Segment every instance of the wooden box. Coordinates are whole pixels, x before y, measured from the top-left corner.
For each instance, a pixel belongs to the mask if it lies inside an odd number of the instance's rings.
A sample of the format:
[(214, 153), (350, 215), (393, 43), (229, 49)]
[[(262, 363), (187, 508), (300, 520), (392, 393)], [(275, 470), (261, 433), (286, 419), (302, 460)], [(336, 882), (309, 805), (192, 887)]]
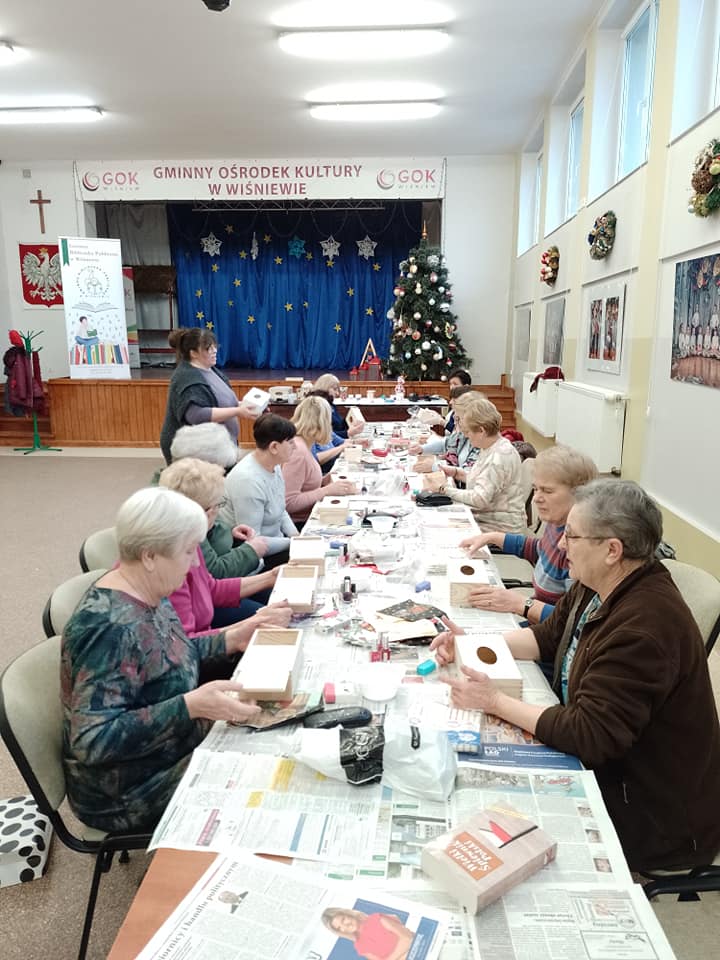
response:
[(323, 523), (341, 525), (346, 523), (349, 515), (349, 497), (326, 497), (316, 503), (312, 512), (312, 517)]
[(366, 421), (364, 416), (357, 406), (352, 406), (347, 410), (346, 419), (347, 423), (352, 426), (358, 423), (365, 423)]
[(449, 558), (447, 565), (447, 576), (449, 585), (450, 603), (454, 606), (470, 606), (469, 597), (472, 590), (477, 586), (490, 584), (487, 562), (479, 559), (463, 558)]
[(291, 538), (289, 550), (289, 563), (294, 566), (301, 565), (313, 566), (317, 569), (318, 575), (322, 576), (325, 572), (326, 542), (320, 536), (302, 536)]
[(302, 631), (297, 629), (268, 629), (257, 629), (253, 634), (247, 648), (234, 673), (233, 680), (243, 685), (244, 694), (260, 700), (289, 700), (295, 695), (302, 669)]
[(358, 444), (346, 446), (343, 454), (346, 461), (349, 463), (357, 464), (361, 462), (363, 450), (362, 446)]
[(308, 613), (314, 610), (318, 574), (317, 567), (309, 565), (288, 565), (280, 568), (270, 599), (271, 603), (287, 601), (292, 609), (293, 613)]
[(488, 675), (501, 691), (519, 699), (522, 695), (523, 684), (521, 672), (502, 634), (470, 634), (455, 636), (455, 651), (458, 668), (465, 666)]
[(431, 878), (438, 883), (473, 915), (501, 897), (519, 883), (556, 858), (557, 843), (535, 824), (505, 805), (501, 808), (487, 808), (448, 832), (429, 841), (422, 849), (422, 869)]

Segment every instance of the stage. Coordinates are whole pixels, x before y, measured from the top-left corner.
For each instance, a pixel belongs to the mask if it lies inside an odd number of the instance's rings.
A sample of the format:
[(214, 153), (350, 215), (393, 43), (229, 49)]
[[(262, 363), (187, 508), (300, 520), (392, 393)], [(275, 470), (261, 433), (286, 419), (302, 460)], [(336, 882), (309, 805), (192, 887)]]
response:
[[(59, 378), (48, 380), (50, 428), (47, 438), (58, 446), (101, 446), (158, 447), (160, 431), (165, 413), (168, 386), (174, 367), (149, 367), (132, 371), (131, 380), (103, 380)], [(368, 389), (373, 390), (376, 397), (393, 396), (395, 381), (358, 381), (349, 379), (346, 371), (300, 370), (254, 370), (247, 368), (227, 368), (223, 371), (240, 398), (251, 385), (263, 389), (288, 383), (288, 378), (293, 378), (297, 387), (304, 380), (314, 380), (324, 372), (334, 372), (349, 394), (365, 395)], [(503, 416), (503, 427), (515, 427), (514, 391), (506, 385), (504, 376), (501, 386), (479, 385), (475, 387), (495, 403)], [(406, 394), (426, 398), (436, 395), (446, 400), (449, 392), (448, 383), (437, 381), (407, 381)], [(407, 409), (385, 405), (371, 405), (369, 419), (406, 419)], [(240, 443), (253, 445), (252, 422), (240, 420)], [(273, 411), (286, 416), (292, 416), (292, 405), (273, 405)]]

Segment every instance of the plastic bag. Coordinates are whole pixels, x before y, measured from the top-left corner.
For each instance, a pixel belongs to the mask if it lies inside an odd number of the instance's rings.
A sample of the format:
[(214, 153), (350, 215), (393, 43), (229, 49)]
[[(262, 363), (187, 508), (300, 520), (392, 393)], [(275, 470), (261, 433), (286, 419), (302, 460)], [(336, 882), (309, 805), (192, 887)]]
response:
[(433, 801), (446, 801), (453, 788), (457, 769), (457, 756), (445, 731), (410, 725), (406, 720), (393, 721), (386, 717), (383, 783), (402, 792)]
[(346, 730), (340, 727), (328, 729), (303, 729), (299, 746), (294, 758), (330, 778), (358, 785), (380, 781), (383, 770), (384, 735), (382, 726), (366, 726)]

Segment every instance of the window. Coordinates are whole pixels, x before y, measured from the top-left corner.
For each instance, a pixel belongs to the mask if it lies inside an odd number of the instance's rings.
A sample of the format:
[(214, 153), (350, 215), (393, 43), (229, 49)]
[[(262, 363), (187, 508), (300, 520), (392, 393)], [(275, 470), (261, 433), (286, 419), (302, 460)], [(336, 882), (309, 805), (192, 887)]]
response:
[(620, 132), (617, 179), (624, 177), (646, 161), (649, 137), (650, 113), (654, 70), (657, 6), (656, 0), (652, 0), (649, 4), (644, 5), (624, 33), (624, 53)]
[(540, 222), (541, 204), (542, 184), (543, 154), (541, 151), (537, 156), (535, 168), (533, 229), (532, 240), (533, 245), (538, 242), (540, 234)]
[(677, 40), (673, 92), (672, 139), (678, 137), (720, 105), (720, 0), (678, 0)]
[(581, 98), (571, 112), (570, 117), (568, 145), (568, 167), (565, 218), (573, 216), (577, 212), (579, 205), (579, 182), (584, 114), (584, 99)]

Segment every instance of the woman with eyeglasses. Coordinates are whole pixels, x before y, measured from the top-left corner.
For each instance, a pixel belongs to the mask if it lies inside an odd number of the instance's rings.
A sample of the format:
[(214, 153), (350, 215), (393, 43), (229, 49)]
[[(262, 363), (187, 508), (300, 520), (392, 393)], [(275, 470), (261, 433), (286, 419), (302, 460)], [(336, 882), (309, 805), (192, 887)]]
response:
[(167, 464), (171, 462), (170, 447), (175, 433), (181, 426), (209, 422), (223, 423), (237, 446), (239, 431), (238, 417), (254, 419), (258, 412), (254, 407), (239, 401), (226, 377), (216, 366), (217, 356), (217, 341), (210, 330), (195, 327), (174, 329), (169, 333), (168, 342), (176, 351), (177, 365), (170, 382), (165, 418), (160, 435), (160, 445)]
[[(504, 635), (516, 659), (554, 660), (553, 689), (560, 701), (556, 706), (536, 706), (501, 693), (483, 672), (463, 667), (461, 675), (450, 680), (453, 706), (463, 709), (480, 709), (526, 730), (550, 746), (576, 756), (594, 772), (631, 870), (680, 869), (711, 863), (720, 850), (720, 729), (704, 646), (697, 624), (666, 568), (654, 555), (663, 533), (660, 508), (635, 482), (615, 480), (597, 480), (577, 489), (560, 544), (567, 550), (570, 577), (576, 582), (546, 621)], [(440, 664), (454, 660), (454, 633), (463, 632), (452, 627), (433, 642)]]
[[(179, 617), (188, 637), (198, 637), (224, 627), (230, 627), (251, 617), (258, 626), (288, 626), (291, 609), (285, 604), (273, 604), (263, 608), (260, 602), (248, 598), (263, 592), (262, 600), (266, 600), (276, 580), (279, 568), (248, 577), (214, 578), (208, 571), (200, 544), (198, 544), (195, 558), (182, 584), (170, 594), (169, 598)], [(184, 458), (170, 465), (160, 475), (159, 484), (184, 495), (199, 504), (206, 516), (206, 530), (213, 526), (224, 499), (224, 472), (220, 466), (191, 458)]]

